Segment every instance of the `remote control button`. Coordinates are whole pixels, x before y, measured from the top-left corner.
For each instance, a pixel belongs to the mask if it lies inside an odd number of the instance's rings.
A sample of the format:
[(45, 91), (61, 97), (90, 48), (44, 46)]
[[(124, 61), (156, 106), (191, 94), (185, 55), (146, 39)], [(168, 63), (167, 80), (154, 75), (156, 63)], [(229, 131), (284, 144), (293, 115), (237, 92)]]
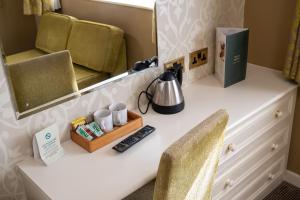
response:
[(122, 143), (130, 145), (135, 143), (140, 140), (139, 139), (139, 138), (134, 136), (130, 136), (130, 137), (126, 139), (121, 142)]
[(125, 151), (129, 146), (129, 145), (124, 144), (120, 143), (118, 144), (114, 147), (113, 148), (118, 151), (121, 152)]
[(145, 137), (151, 133), (152, 132), (146, 131), (148, 132), (145, 131), (143, 132), (139, 132), (135, 135), (141, 139)]

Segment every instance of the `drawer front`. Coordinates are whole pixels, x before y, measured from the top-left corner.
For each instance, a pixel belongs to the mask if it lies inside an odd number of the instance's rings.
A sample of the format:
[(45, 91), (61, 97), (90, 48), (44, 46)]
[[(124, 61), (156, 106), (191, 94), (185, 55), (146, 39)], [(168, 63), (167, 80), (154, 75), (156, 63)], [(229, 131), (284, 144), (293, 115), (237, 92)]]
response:
[(264, 132), (271, 127), (275, 125), (288, 116), (290, 118), (291, 111), (290, 106), (293, 99), (291, 95), (290, 95), (278, 101), (252, 117), (246, 122), (230, 131), (226, 135), (224, 145), (221, 154), (221, 158), (220, 162), (221, 164), (233, 156), (249, 144), (251, 139), (255, 138), (255, 135), (258, 135)]
[(283, 97), (265, 108), (260, 111), (257, 112), (248, 117), (248, 118), (241, 121), (235, 126), (226, 132), (226, 138), (235, 137), (236, 137), (236, 135), (242, 133), (240, 132), (246, 130), (251, 130), (251, 132), (254, 132), (255, 130), (259, 130), (265, 126), (267, 124), (268, 124), (273, 121), (279, 121), (277, 120), (284, 117), (284, 116), (292, 114), (293, 108), (293, 94), (290, 94)]
[(261, 175), (259, 174), (255, 174), (257, 178), (251, 183), (247, 183), (244, 185), (248, 185), (248, 187), (246, 186), (238, 195), (234, 195), (234, 199), (233, 197), (232, 200), (239, 200), (243, 199), (247, 200), (251, 200), (255, 199), (255, 198), (260, 191), (264, 190), (281, 176), (282, 176), (285, 171), (285, 157), (282, 157), (279, 161), (275, 163), (269, 168)]
[[(275, 125), (264, 132), (260, 132), (254, 135), (246, 141), (247, 145), (239, 150), (237, 154), (234, 151), (234, 155), (229, 159), (225, 161), (227, 162), (220, 162), (218, 170), (217, 175), (218, 178), (222, 176), (239, 163), (243, 162), (249, 158), (249, 156), (250, 156), (262, 146), (266, 146), (266, 142), (270, 142), (270, 140), (277, 136), (278, 137), (283, 138), (281, 139), (283, 140), (279, 141), (281, 146), (284, 145), (288, 144), (289, 135), (290, 127), (290, 117), (286, 117), (285, 119), (276, 124)], [(270, 145), (273, 145), (273, 143), (271, 144), (267, 144), (268, 150), (265, 151), (270, 151)], [(279, 149), (278, 148), (279, 144), (275, 144), (275, 148)], [(261, 155), (263, 155), (267, 152), (262, 152), (265, 153)], [(260, 157), (262, 156), (258, 156), (258, 158)], [(257, 160), (253, 162), (257, 162)]]
[(254, 171), (245, 179), (240, 183), (235, 186), (232, 190), (224, 195), (218, 195), (215, 199), (213, 196), (213, 200), (244, 200), (251, 199), (255, 198), (255, 197), (261, 189), (265, 189), (267, 186), (271, 184), (276, 180), (284, 173), (285, 169), (286, 158), (285, 153), (281, 152), (273, 158), (270, 159), (261, 166)]
[[(253, 143), (254, 144), (249, 145), (250, 151), (241, 157), (239, 161), (231, 163), (231, 162), (227, 165), (220, 166), (221, 170), (228, 169), (228, 171), (220, 176), (218, 176), (215, 182), (213, 190), (213, 196), (223, 196), (227, 193), (234, 189), (235, 185), (238, 185), (250, 174), (258, 168), (266, 163), (269, 159), (273, 157), (280, 152), (285, 153), (288, 142), (288, 138), (289, 128), (285, 127), (276, 133), (270, 132), (262, 137), (258, 140)], [(261, 140), (265, 142), (257, 146)]]

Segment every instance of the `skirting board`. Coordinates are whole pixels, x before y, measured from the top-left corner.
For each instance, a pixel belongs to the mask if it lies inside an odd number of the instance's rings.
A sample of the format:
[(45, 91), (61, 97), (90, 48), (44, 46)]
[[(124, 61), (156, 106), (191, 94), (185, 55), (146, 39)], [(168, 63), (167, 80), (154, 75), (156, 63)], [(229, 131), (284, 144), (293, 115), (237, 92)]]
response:
[(284, 176), (284, 180), (289, 183), (294, 185), (300, 188), (300, 175), (297, 174), (288, 170), (287, 170)]

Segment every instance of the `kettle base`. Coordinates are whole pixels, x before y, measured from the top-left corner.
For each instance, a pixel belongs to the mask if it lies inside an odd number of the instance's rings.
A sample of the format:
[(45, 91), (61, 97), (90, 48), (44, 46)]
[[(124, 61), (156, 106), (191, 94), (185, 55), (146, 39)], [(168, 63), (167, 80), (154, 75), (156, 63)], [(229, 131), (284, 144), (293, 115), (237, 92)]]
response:
[(185, 105), (184, 100), (182, 103), (172, 106), (164, 106), (158, 105), (154, 103), (152, 103), (152, 106), (153, 110), (161, 114), (174, 114), (179, 112), (183, 110)]

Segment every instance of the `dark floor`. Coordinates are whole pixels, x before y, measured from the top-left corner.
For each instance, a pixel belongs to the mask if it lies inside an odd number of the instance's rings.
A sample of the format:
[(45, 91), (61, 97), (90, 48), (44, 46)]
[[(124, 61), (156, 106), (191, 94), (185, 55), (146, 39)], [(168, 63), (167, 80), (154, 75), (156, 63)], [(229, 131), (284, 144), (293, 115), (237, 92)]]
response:
[(282, 182), (279, 186), (268, 195), (264, 200), (300, 200), (300, 188), (297, 188), (297, 187), (290, 184), (286, 182)]

